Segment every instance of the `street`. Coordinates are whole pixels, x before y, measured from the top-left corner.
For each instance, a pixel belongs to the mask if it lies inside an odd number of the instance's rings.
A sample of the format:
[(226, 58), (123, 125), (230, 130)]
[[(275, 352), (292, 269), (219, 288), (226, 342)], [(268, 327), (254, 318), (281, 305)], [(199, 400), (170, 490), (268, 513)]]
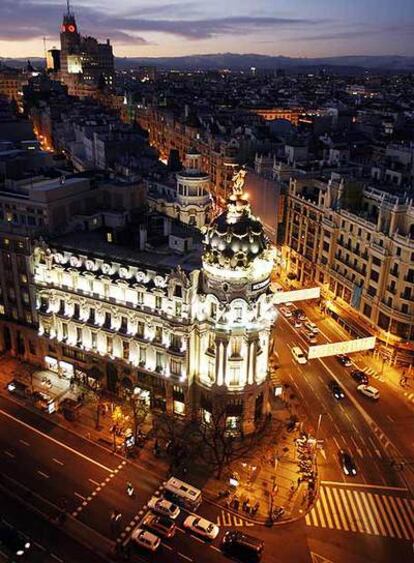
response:
[[(243, 530), (265, 540), (264, 562), (283, 561), (290, 562), (333, 561), (345, 558), (353, 563), (365, 561), (388, 562), (392, 552), (400, 562), (411, 561), (414, 526), (414, 505), (411, 493), (412, 477), (410, 468), (402, 470), (392, 462), (396, 459), (412, 460), (412, 432), (401, 430), (412, 427), (413, 407), (387, 383), (377, 379), (374, 384), (380, 389), (381, 399), (375, 403), (358, 395), (349, 368), (344, 368), (334, 357), (311, 360), (303, 367), (294, 361), (290, 350), (295, 344), (307, 348), (302, 336), (283, 315), (279, 315), (275, 328), (278, 375), (288, 386), (288, 401), (305, 425), (323, 444), (318, 459), (321, 484), (318, 500), (310, 513), (298, 521), (271, 528), (256, 525), (214, 503), (203, 502), (197, 513), (220, 525), (220, 535), (212, 542), (207, 542), (185, 530), (182, 522), (189, 513), (183, 509), (177, 521), (175, 537), (163, 541), (160, 550), (152, 556), (137, 548), (130, 549), (131, 560), (141, 561), (186, 561), (205, 562), (226, 560), (219, 549), (222, 536), (229, 529)], [(98, 444), (86, 440), (22, 406), (13, 399), (0, 397), (0, 456), (2, 515), (34, 540), (33, 561), (80, 561), (89, 546), (94, 550), (96, 561), (113, 558), (116, 544), (128, 544), (130, 533), (146, 513), (146, 502), (163, 485), (156, 474), (111, 452)], [(330, 319), (319, 320), (311, 305), (303, 305), (310, 319), (317, 321), (320, 329), (319, 342), (340, 340), (344, 336)], [(338, 455), (343, 448), (351, 453), (356, 463), (357, 475), (353, 477), (343, 475)], [(25, 509), (19, 507), (19, 497), (52, 524), (45, 527)], [(327, 385), (333, 379), (339, 381), (345, 392), (345, 399), (337, 401)], [(368, 360), (357, 353), (352, 359), (360, 369), (369, 370)], [(120, 523), (114, 525), (110, 517), (115, 509), (121, 513)], [(126, 482), (134, 483), (135, 495), (131, 498), (126, 493)], [(58, 526), (54, 523), (62, 512), (68, 513), (66, 520)]]

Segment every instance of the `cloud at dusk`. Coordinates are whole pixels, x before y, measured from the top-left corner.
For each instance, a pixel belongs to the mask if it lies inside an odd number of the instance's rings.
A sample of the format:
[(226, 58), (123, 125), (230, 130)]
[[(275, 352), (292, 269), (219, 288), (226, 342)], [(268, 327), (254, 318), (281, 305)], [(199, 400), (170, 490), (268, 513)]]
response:
[[(414, 2), (410, 0), (393, 0), (392, 11), (388, 0), (311, 0), (248, 0), (228, 0), (224, 2), (179, 1), (164, 4), (149, 0), (141, 4), (131, 0), (119, 0), (115, 3), (109, 0), (80, 0), (71, 4), (81, 33), (111, 39), (116, 55), (158, 56), (230, 51), (237, 52), (261, 52), (265, 54), (300, 56), (351, 54), (391, 54), (414, 55), (414, 45), (410, 38), (414, 29)], [(44, 36), (50, 44), (59, 45), (59, 27), (67, 4), (61, 0), (0, 0), (0, 56), (42, 56)]]

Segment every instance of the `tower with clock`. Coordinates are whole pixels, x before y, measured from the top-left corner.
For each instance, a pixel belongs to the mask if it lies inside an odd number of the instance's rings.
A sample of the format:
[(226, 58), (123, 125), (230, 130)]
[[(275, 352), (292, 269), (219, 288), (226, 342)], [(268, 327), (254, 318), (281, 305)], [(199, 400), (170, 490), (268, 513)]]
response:
[(62, 76), (65, 77), (68, 72), (68, 56), (79, 52), (80, 42), (80, 36), (78, 32), (75, 16), (71, 9), (69, 0), (67, 0), (67, 10), (63, 17), (63, 21), (61, 27), (60, 37), (61, 41), (61, 68)]

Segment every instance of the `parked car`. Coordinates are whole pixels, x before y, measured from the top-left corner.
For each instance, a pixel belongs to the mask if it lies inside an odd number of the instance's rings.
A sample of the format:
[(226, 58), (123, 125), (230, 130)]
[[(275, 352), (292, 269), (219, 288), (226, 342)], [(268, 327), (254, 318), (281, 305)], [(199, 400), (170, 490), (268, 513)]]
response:
[(132, 541), (139, 546), (144, 548), (150, 551), (155, 552), (159, 547), (161, 543), (161, 539), (156, 535), (142, 528), (138, 527), (133, 530), (131, 537), (131, 541)]
[(183, 524), (185, 528), (189, 529), (199, 535), (212, 540), (216, 538), (219, 533), (219, 527), (215, 524), (204, 518), (190, 515), (185, 519)]
[(293, 313), (298, 319), (304, 321), (306, 320), (306, 316), (304, 311), (301, 309), (295, 309)]
[(364, 384), (360, 384), (362, 385), (358, 385), (357, 390), (362, 394), (374, 400), (378, 400), (380, 396), (379, 390), (376, 388), (372, 386)]
[(31, 546), (30, 540), (15, 528), (3, 520), (0, 520), (0, 546), (11, 556), (10, 561), (16, 561), (16, 558), (22, 558), (29, 550)]
[(287, 318), (293, 317), (292, 316), (292, 312), (288, 307), (284, 306), (283, 306), (279, 308), (280, 312)]
[(174, 520), (177, 518), (180, 513), (180, 508), (175, 504), (164, 498), (160, 498), (153, 496), (148, 503), (148, 506), (156, 513)]
[(334, 397), (338, 400), (342, 400), (345, 396), (345, 395), (341, 387), (335, 380), (331, 380), (329, 383), (329, 387)]
[(291, 324), (296, 328), (301, 328), (303, 324), (303, 322), (295, 317), (293, 315), (292, 318), (290, 320)]
[(299, 346), (294, 346), (292, 349), (292, 354), (296, 362), (300, 364), (305, 364), (307, 363), (307, 359), (304, 353)]
[(307, 320), (304, 324), (304, 326), (307, 330), (316, 334), (319, 333), (319, 329), (316, 324), (309, 320)]
[(152, 513), (148, 513), (144, 518), (142, 522), (143, 526), (156, 533), (163, 537), (169, 538), (175, 535), (176, 527), (174, 521), (167, 517), (158, 515)]
[(343, 450), (342, 449), (339, 453), (340, 464), (345, 475), (350, 476), (355, 476), (357, 473), (357, 471), (355, 463), (351, 455), (347, 452)]
[(228, 556), (237, 558), (239, 560), (249, 562), (257, 562), (261, 559), (264, 547), (264, 542), (256, 537), (237, 531), (227, 531), (222, 540), (221, 547), (222, 551)]
[(12, 379), (7, 385), (7, 390), (11, 393), (18, 396), (25, 398), (29, 396), (30, 394), (29, 386), (26, 384), (16, 379)]
[(337, 359), (339, 363), (345, 367), (350, 367), (352, 366), (352, 362), (350, 358), (348, 356), (341, 354), (337, 355), (336, 354), (336, 359)]
[(369, 379), (367, 374), (364, 372), (360, 370), (354, 370), (350, 373), (354, 380), (355, 380), (359, 383), (367, 385), (369, 383)]
[(304, 337), (309, 344), (317, 344), (317, 338), (315, 333), (304, 328), (302, 329), (302, 333)]

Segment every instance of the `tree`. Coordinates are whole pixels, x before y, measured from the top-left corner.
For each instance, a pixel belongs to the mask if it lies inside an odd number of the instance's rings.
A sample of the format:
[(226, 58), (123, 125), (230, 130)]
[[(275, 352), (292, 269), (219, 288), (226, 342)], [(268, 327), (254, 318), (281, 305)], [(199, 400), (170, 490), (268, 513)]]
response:
[(128, 397), (127, 404), (131, 412), (134, 428), (133, 428), (135, 443), (137, 443), (139, 432), (141, 428), (148, 416), (150, 411), (149, 407), (146, 401), (138, 394), (133, 392)]
[(166, 452), (170, 457), (171, 461), (170, 465), (170, 469), (181, 466), (189, 459), (194, 463), (200, 452), (200, 445), (198, 442), (198, 437), (196, 427), (193, 422), (189, 417), (184, 417), (180, 418), (170, 414), (164, 413), (157, 418), (155, 432), (157, 440), (163, 440), (166, 444)]
[(210, 419), (198, 425), (197, 430), (203, 449), (203, 457), (215, 472), (217, 479), (221, 478), (225, 468), (233, 462), (247, 455), (251, 454), (252, 449), (260, 442), (267, 433), (269, 426), (266, 418), (257, 429), (255, 433), (244, 436), (241, 430), (230, 429), (227, 424), (228, 415), (225, 403), (215, 407)]

